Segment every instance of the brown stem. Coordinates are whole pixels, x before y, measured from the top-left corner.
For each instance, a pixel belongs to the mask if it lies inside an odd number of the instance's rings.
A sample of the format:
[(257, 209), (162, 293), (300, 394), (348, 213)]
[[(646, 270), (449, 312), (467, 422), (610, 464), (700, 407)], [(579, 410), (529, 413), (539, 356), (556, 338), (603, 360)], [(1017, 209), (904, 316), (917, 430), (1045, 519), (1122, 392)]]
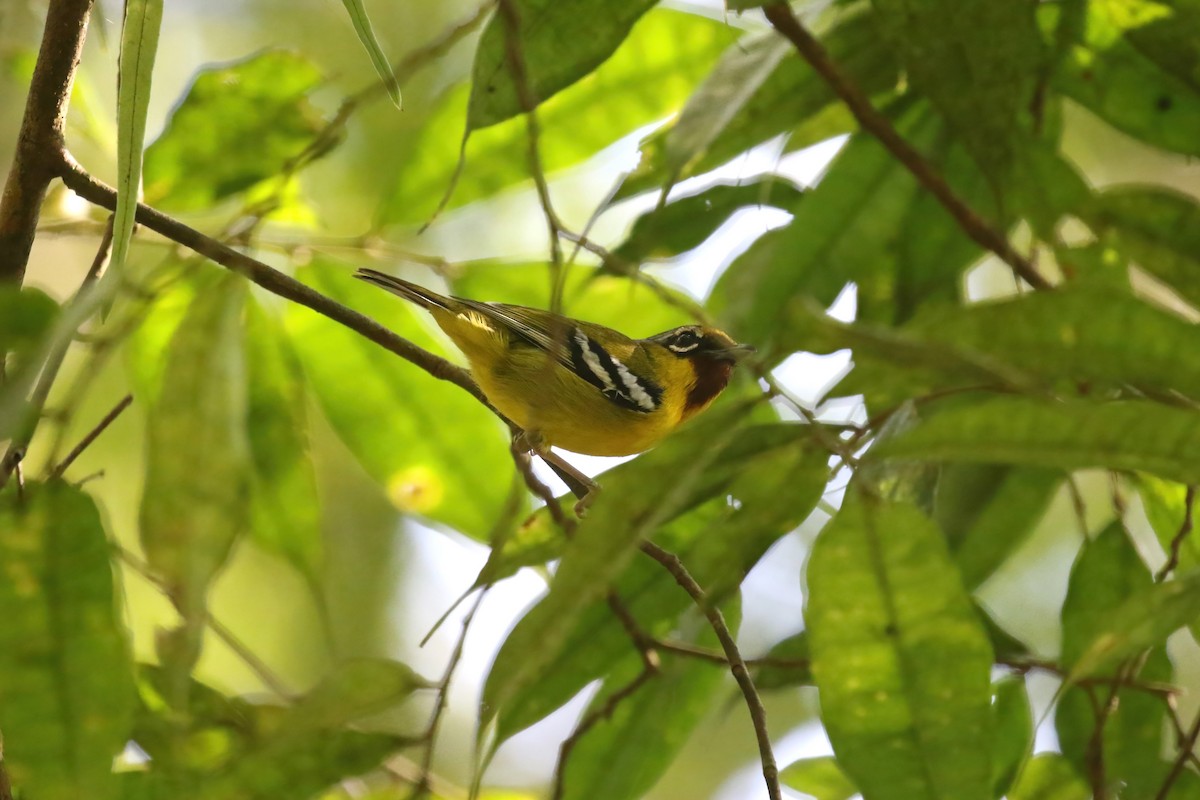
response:
[(803, 26), (785, 3), (775, 3), (763, 7), (764, 14), (777, 31), (791, 42), (799, 53), (847, 106), (862, 128), (877, 138), (880, 142), (952, 216), (967, 235), (980, 246), (995, 253), (1032, 287), (1039, 289), (1050, 289), (1051, 285), (1026, 258), (1017, 253), (1005, 236), (992, 227), (957, 195), (942, 177), (895, 129), (887, 118), (873, 106), (865, 94), (839, 68), (821, 44)]
[(782, 800), (778, 767), (773, 752), (766, 720), (766, 713), (752, 678), (720, 610), (710, 603), (704, 590), (690, 574), (676, 555), (665, 550), (652, 542), (642, 542), (641, 550), (662, 565), (691, 597), (707, 618), (721, 645), (731, 671), (743, 694), (756, 735), (764, 779), (770, 800)]
[(86, 434), (83, 438), (63, 459), (60, 463), (53, 468), (49, 475), (50, 480), (60, 478), (71, 465), (129, 406), (132, 402), (133, 398), (132, 394), (126, 394), (100, 421), (95, 427)]
[(1183, 543), (1191, 532), (1193, 528), (1193, 510), (1196, 493), (1196, 485), (1189, 485), (1186, 490), (1183, 520), (1178, 531), (1170, 542), (1168, 557), (1167, 561), (1155, 575), (1156, 582), (1161, 582), (1178, 566)]
[(1174, 784), (1183, 770), (1185, 765), (1192, 756), (1198, 739), (1200, 739), (1200, 713), (1198, 713), (1184, 740), (1179, 743), (1179, 751), (1168, 774), (1155, 797), (1155, 800), (1167, 800)]
[(62, 151), (64, 123), (72, 84), (86, 35), (92, 0), (50, 0), (43, 36), (32, 78), (13, 160), (0, 201), (0, 282), (20, 283), (23, 279), (47, 187), (55, 176), (58, 163), (57, 154)]

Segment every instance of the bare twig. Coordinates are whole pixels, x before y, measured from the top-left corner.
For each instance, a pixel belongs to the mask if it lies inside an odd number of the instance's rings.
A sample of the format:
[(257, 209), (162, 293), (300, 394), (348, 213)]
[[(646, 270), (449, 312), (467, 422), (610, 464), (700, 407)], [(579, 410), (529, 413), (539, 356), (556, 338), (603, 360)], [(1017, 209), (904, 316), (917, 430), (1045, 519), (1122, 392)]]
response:
[(1018, 276), (1036, 289), (1050, 289), (1051, 285), (1030, 262), (1016, 251), (1005, 236), (992, 227), (957, 195), (944, 179), (895, 129), (887, 117), (874, 108), (867, 96), (841, 70), (818, 40), (809, 33), (794, 15), (786, 3), (773, 3), (762, 8), (766, 17), (779, 33), (789, 40), (800, 54), (845, 104), (864, 130), (872, 134), (956, 220), (962, 230), (976, 243), (1000, 257)]
[(12, 164), (0, 202), (0, 281), (18, 283), (22, 282), (35, 235), (41, 207), (49, 185), (58, 172), (56, 154), (62, 149), (64, 122), (72, 84), (86, 35), (92, 0), (50, 0), (43, 36), (32, 78)]
[(449, 800), (466, 800), (469, 793), (464, 789), (454, 784), (445, 778), (430, 772), (423, 771), (419, 765), (402, 755), (393, 755), (387, 759), (383, 765), (384, 771), (390, 776), (411, 785), (416, 785), (419, 781), (424, 781), (426, 788), (440, 799)]
[(641, 551), (661, 564), (690, 596), (706, 617), (718, 638), (729, 664), (729, 668), (740, 688), (744, 697), (756, 735), (763, 775), (771, 800), (782, 800), (778, 767), (773, 752), (766, 720), (766, 713), (745, 662), (719, 609), (710, 604), (704, 590), (689, 573), (676, 555), (665, 550), (652, 542), (644, 541), (641, 546)]
[(1179, 744), (1179, 750), (1171, 768), (1155, 796), (1155, 800), (1167, 800), (1174, 784), (1182, 772), (1186, 763), (1193, 757), (1195, 747), (1200, 736), (1200, 712), (1196, 717), (1186, 735)]
[(1184, 516), (1178, 531), (1172, 539), (1170, 543), (1167, 561), (1155, 575), (1155, 582), (1162, 582), (1179, 564), (1181, 550), (1184, 542), (1193, 529), (1193, 510), (1196, 493), (1196, 485), (1189, 485), (1186, 490), (1184, 505)]
[(133, 398), (132, 394), (126, 394), (99, 422), (51, 471), (48, 476), (51, 480), (60, 478), (76, 459), (126, 410), (132, 402)]

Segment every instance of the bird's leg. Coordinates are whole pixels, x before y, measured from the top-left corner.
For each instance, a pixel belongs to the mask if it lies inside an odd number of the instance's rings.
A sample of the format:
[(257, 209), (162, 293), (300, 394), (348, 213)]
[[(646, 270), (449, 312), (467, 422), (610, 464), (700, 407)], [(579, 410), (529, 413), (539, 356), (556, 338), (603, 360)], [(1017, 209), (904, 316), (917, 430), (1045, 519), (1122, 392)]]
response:
[(538, 432), (521, 431), (514, 436), (514, 440), (518, 446), (534, 452), (548, 464), (571, 479), (583, 489), (584, 493), (574, 506), (575, 513), (580, 517), (584, 516), (587, 509), (599, 494), (601, 488), (599, 484), (554, 452)]

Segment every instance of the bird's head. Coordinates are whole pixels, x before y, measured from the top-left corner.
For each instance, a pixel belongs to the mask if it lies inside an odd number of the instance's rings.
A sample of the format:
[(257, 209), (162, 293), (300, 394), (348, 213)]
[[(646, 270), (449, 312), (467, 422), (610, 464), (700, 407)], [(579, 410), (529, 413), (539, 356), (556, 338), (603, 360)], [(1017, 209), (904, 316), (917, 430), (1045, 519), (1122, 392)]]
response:
[(692, 367), (694, 376), (687, 393), (683, 413), (685, 419), (707, 407), (727, 386), (736, 363), (755, 351), (753, 346), (738, 343), (726, 333), (714, 327), (690, 324), (650, 337), (650, 341), (662, 346), (674, 357), (688, 361)]

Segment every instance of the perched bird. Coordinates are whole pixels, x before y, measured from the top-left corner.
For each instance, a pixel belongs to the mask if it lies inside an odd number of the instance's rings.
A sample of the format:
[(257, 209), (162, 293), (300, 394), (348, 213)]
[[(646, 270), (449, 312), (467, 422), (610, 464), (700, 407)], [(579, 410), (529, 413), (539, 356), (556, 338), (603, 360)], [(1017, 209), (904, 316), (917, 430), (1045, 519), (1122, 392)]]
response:
[(736, 362), (754, 350), (712, 326), (685, 325), (645, 339), (632, 339), (615, 330), (533, 308), (444, 296), (412, 283), (369, 269), (359, 269), (355, 276), (430, 310), (434, 320), (467, 357), (472, 375), (491, 404), (526, 433), (528, 447), (544, 456), (552, 445), (581, 454), (605, 456), (633, 455), (653, 446), (680, 424), (709, 406), (727, 385)]

